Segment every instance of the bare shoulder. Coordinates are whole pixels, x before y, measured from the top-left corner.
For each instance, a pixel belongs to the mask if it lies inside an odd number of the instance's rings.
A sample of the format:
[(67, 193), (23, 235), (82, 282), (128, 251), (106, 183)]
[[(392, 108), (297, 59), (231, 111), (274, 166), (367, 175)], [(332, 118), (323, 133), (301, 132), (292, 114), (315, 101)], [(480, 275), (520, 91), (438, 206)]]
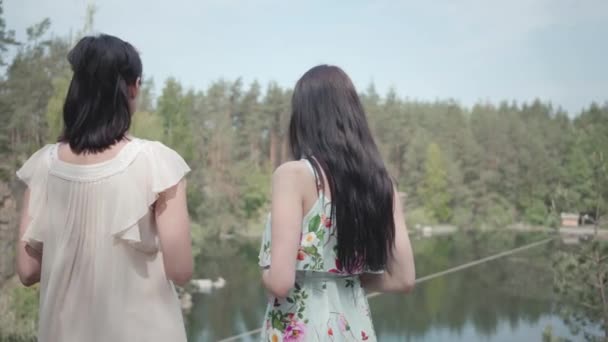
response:
[(286, 162), (282, 164), (274, 171), (273, 176), (273, 180), (275, 181), (279, 180), (284, 181), (295, 181), (293, 182), (301, 181), (309, 172), (308, 167), (304, 161), (299, 160), (297, 161), (292, 161)]

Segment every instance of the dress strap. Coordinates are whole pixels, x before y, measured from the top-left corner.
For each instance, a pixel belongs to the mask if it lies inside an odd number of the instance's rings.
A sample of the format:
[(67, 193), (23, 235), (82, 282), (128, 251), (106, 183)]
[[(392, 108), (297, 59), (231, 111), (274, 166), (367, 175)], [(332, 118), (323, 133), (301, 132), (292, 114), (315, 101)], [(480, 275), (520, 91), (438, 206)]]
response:
[(314, 168), (310, 160), (303, 158), (301, 160), (305, 161), (308, 167), (312, 174), (315, 178), (316, 188), (317, 186), (317, 192), (319, 196), (323, 194), (323, 185), (319, 176), (317, 172)]

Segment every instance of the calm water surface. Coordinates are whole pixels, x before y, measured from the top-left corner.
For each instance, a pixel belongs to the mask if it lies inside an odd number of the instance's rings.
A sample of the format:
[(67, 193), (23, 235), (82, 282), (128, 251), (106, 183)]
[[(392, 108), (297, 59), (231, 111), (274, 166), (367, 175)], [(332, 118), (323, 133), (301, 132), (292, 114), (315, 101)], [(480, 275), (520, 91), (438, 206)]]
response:
[[(552, 291), (551, 252), (556, 248), (550, 243), (530, 250), (429, 281), (419, 285), (411, 295), (382, 295), (369, 300), (379, 341), (542, 341), (542, 331), (550, 325), (556, 335), (570, 337), (569, 331), (554, 312), (555, 300)], [(194, 306), (186, 317), (190, 342), (214, 341), (260, 327), (266, 305), (265, 296), (260, 283), (260, 274), (257, 265), (258, 241), (243, 243), (226, 241), (209, 245), (197, 264), (196, 277), (216, 279), (219, 275), (227, 280), (226, 286), (209, 294), (193, 295)], [(540, 234), (498, 233), (459, 234), (433, 238), (413, 239), (418, 276), (423, 276), (535, 241), (545, 238)], [(260, 337), (256, 335), (242, 341), (257, 341)]]

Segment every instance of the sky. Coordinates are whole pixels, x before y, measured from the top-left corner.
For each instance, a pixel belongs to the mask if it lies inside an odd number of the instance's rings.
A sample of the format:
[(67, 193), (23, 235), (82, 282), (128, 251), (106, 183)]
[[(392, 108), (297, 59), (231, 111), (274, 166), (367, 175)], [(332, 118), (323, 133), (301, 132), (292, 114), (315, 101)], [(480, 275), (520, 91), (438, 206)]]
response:
[[(540, 98), (575, 114), (593, 102), (606, 103), (608, 96), (608, 0), (443, 0), (426, 1), (368, 0), (312, 0), (302, 1), (270, 0), (96, 0), (95, 31), (116, 35), (130, 42), (141, 52), (145, 76), (152, 76), (159, 89), (167, 77), (173, 76), (188, 88), (203, 89), (219, 78), (231, 80), (241, 77), (246, 84), (257, 80), (263, 84), (274, 81), (285, 87), (292, 87), (300, 76), (312, 66), (323, 63), (338, 65), (350, 75), (359, 90), (364, 90), (372, 81), (381, 95), (393, 88), (401, 97), (422, 100), (453, 99), (467, 106), (486, 101), (497, 103), (502, 100), (522, 102)], [(51, 18), (53, 35), (61, 36), (77, 31), (83, 26), (87, 4), (93, 0), (5, 0), (4, 4), (7, 27), (17, 30), (17, 37), (25, 38), (25, 28), (47, 17)]]

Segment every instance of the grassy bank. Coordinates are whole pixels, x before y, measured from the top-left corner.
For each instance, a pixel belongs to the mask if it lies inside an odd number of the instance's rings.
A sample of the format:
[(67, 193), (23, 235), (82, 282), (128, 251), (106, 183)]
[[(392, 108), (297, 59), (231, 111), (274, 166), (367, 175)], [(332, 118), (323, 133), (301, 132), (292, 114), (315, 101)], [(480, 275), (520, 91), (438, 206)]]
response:
[(7, 281), (0, 289), (0, 341), (36, 341), (37, 319), (38, 312), (39, 292), (38, 286), (34, 286), (30, 288), (23, 287), (15, 276)]

